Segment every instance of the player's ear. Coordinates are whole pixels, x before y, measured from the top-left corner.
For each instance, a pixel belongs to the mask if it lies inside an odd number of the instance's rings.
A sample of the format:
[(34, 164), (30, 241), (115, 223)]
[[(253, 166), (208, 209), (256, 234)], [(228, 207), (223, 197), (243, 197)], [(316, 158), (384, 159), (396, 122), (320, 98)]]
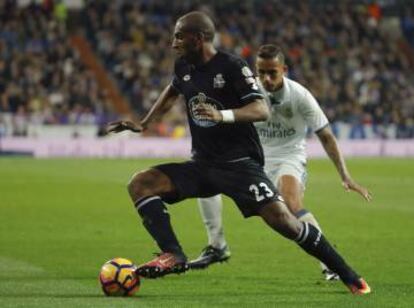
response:
[(283, 67), (283, 72), (286, 73), (288, 72), (288, 67), (289, 66), (285, 65)]
[(254, 66), (254, 72), (256, 76), (258, 75), (259, 71), (258, 65), (257, 62), (257, 58), (256, 58)]
[(195, 35), (195, 36), (197, 43), (201, 43), (200, 44), (205, 40), (205, 34), (202, 32), (197, 32)]

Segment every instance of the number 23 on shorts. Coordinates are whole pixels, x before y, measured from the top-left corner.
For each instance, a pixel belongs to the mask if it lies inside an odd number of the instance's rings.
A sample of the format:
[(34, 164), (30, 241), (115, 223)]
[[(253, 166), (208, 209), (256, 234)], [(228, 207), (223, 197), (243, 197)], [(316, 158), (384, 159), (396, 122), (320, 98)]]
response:
[(249, 186), (249, 191), (253, 193), (254, 193), (257, 203), (265, 199), (265, 197), (268, 197), (269, 198), (274, 196), (274, 193), (269, 187), (266, 183), (262, 182), (257, 185), (253, 184)]

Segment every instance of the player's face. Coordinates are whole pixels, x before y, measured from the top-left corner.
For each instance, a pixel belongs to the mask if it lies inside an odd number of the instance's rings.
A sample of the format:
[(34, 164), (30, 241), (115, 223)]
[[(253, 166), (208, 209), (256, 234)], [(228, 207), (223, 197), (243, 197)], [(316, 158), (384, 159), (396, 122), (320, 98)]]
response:
[(279, 62), (278, 58), (276, 57), (269, 59), (265, 59), (258, 57), (256, 60), (256, 71), (259, 78), (266, 91), (273, 92), (281, 88), (283, 84), (283, 76), (287, 70), (287, 66)]
[(199, 57), (201, 48), (201, 42), (194, 33), (183, 31), (183, 26), (182, 22), (177, 22), (175, 27), (173, 40), (172, 44), (172, 48), (174, 49), (177, 54), (177, 56), (182, 57), (186, 59), (190, 62), (193, 62)]

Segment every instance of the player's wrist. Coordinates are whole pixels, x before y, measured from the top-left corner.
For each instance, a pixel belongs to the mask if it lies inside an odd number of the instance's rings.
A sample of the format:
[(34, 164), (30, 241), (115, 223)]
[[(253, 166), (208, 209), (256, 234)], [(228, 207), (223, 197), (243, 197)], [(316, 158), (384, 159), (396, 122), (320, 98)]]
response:
[(147, 128), (149, 123), (146, 121), (142, 121), (138, 124), (144, 129), (146, 129)]
[(226, 123), (234, 123), (235, 121), (235, 115), (233, 110), (229, 109), (227, 110), (220, 110), (221, 116), (222, 114), (222, 118), (221, 122)]

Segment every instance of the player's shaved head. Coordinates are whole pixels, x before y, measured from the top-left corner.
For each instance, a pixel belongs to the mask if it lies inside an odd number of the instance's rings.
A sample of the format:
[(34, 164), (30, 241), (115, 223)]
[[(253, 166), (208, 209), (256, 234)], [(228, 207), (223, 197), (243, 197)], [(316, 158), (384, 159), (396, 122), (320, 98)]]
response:
[(188, 32), (197, 34), (199, 33), (203, 34), (205, 41), (213, 41), (215, 33), (215, 27), (213, 22), (211, 18), (206, 14), (200, 11), (194, 11), (184, 15), (177, 20), (177, 24), (180, 23), (182, 27), (180, 28), (184, 32)]
[(271, 44), (267, 44), (260, 46), (260, 47), (257, 53), (257, 57), (264, 59), (270, 59), (277, 58), (278, 62), (284, 65), (285, 61), (285, 57), (283, 53), (281, 48), (279, 46)]

